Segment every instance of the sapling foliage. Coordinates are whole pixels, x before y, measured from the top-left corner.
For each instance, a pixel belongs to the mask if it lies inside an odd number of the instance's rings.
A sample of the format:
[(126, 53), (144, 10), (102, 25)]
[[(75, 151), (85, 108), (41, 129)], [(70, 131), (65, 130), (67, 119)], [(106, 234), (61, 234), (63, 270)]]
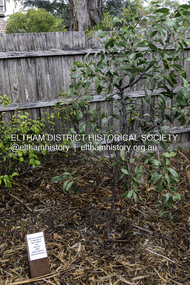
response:
[[(180, 200), (181, 196), (177, 189), (177, 184), (179, 180), (179, 172), (171, 166), (170, 158), (175, 157), (178, 152), (170, 145), (171, 139), (162, 139), (166, 134), (170, 138), (170, 129), (177, 121), (182, 127), (190, 124), (188, 107), (190, 102), (189, 79), (184, 68), (185, 59), (182, 54), (188, 45), (188, 33), (186, 27), (189, 22), (190, 5), (182, 5), (172, 14), (168, 8), (159, 7), (158, 2), (154, 10), (141, 18), (136, 15), (128, 14), (127, 18), (130, 25), (122, 25), (122, 28), (115, 28), (111, 31), (92, 34), (98, 38), (102, 45), (103, 49), (92, 57), (87, 55), (82, 62), (75, 62), (73, 69), (73, 82), (66, 93), (67, 97), (72, 97), (72, 103), (66, 107), (76, 127), (70, 131), (81, 134), (92, 134), (113, 133), (121, 134), (121, 139), (115, 143), (121, 147), (109, 157), (113, 175), (113, 190), (112, 211), (114, 205), (118, 180), (122, 182), (124, 191), (123, 196), (137, 200), (139, 196), (138, 190), (146, 176), (149, 187), (151, 184), (158, 194), (158, 201), (157, 205), (160, 209), (159, 216), (163, 215), (165, 209), (172, 206), (175, 201)], [(91, 100), (92, 86), (96, 87), (96, 93), (105, 97), (113, 106), (113, 113), (102, 111), (90, 110), (89, 100)], [(150, 135), (154, 138), (151, 143), (157, 146), (157, 151), (150, 151), (149, 141), (143, 139)], [(123, 140), (124, 135), (129, 136), (135, 133), (138, 140)], [(143, 90), (143, 94), (137, 92), (135, 95), (135, 90)], [(119, 129), (114, 125), (119, 120)], [(108, 225), (112, 218), (109, 214)], [(109, 226), (108, 228), (108, 240), (110, 237)], [(98, 142), (91, 142), (96, 146)], [(83, 140), (82, 144), (88, 142)], [(139, 150), (138, 155), (135, 150)], [(126, 152), (126, 146), (129, 151)]]

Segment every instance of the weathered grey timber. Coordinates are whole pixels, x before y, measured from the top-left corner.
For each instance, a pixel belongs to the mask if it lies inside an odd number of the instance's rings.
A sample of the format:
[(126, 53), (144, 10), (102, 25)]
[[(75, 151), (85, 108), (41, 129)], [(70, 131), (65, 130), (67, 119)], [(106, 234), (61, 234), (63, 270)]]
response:
[(67, 90), (71, 80), (70, 71), (74, 61), (82, 60), (87, 53), (93, 54), (98, 51), (101, 47), (98, 41), (92, 40), (88, 40), (84, 33), (85, 32), (57, 32), (55, 33), (27, 34), (10, 34), (0, 35), (0, 94), (6, 94), (13, 103), (19, 103), (41, 101), (56, 99), (62, 90), (63, 86)]
[(17, 58), (15, 59), (24, 58), (29, 58), (46, 57), (65, 56), (73, 56), (90, 54), (94, 54), (103, 49), (80, 49), (66, 50), (62, 50), (50, 49), (52, 50), (32, 51), (20, 51), (4, 52), (0, 52), (0, 59), (12, 59)]
[[(58, 100), (58, 95), (62, 92), (63, 88), (67, 89), (71, 81), (70, 71), (74, 61), (82, 61), (85, 55), (89, 54), (89, 61), (94, 54), (103, 48), (96, 39), (88, 39), (83, 32), (57, 32), (55, 33), (25, 34), (6, 34), (0, 35), (0, 95), (6, 94), (13, 103), (5, 108), (0, 105), (0, 112), (6, 112), (7, 117), (10, 119), (16, 109), (28, 110), (31, 118), (42, 117), (46, 111), (50, 112), (55, 104)], [(93, 85), (90, 92), (94, 97), (90, 105), (91, 110), (99, 110), (100, 115), (105, 109), (108, 113), (113, 111), (113, 106), (107, 101), (105, 97), (96, 94)], [(189, 144), (190, 140), (190, 127), (181, 128), (177, 124), (173, 124), (170, 129), (171, 133), (178, 133), (181, 137), (183, 141)], [(143, 80), (129, 91), (128, 95), (136, 99), (141, 104), (144, 96), (143, 85)], [(184, 61), (184, 67), (189, 77), (190, 75), (190, 61)], [(115, 129), (119, 129), (119, 121), (115, 119), (111, 119), (109, 124), (114, 124)], [(184, 49), (184, 58), (190, 57), (190, 47)], [(168, 104), (172, 104), (171, 99)], [(117, 111), (119, 114), (119, 107)]]

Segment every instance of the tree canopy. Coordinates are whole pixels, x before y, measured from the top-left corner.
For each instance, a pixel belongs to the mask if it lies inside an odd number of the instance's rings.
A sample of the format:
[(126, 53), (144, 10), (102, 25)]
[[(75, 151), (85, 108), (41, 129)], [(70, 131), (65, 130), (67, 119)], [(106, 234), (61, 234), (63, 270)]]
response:
[(28, 9), (26, 13), (19, 12), (12, 14), (9, 18), (9, 20), (6, 29), (6, 33), (33, 33), (48, 32), (56, 30), (56, 24), (57, 26), (56, 20), (53, 16), (44, 9), (40, 9), (36, 10), (32, 9)]
[(35, 8), (42, 8), (44, 9), (57, 18), (58, 18), (62, 19), (65, 25), (69, 27), (71, 15), (69, 1), (65, 0), (52, 0), (54, 1), (49, 0), (43, 1), (45, 0), (21, 0), (21, 2), (24, 8), (28, 7)]
[[(47, 1), (41, 0), (15, 0), (15, 2), (20, 2), (23, 6), (25, 8), (29, 7), (34, 8), (42, 8), (44, 9), (57, 18), (61, 18), (65, 26), (69, 29), (73, 26), (73, 13), (72, 15), (73, 7), (73, 1), (69, 0), (45, 0)], [(127, 7), (132, 6), (132, 2), (129, 0), (103, 0), (102, 3), (101, 11), (102, 15), (105, 12), (110, 14), (110, 16), (118, 16), (122, 13), (122, 9)], [(88, 7), (90, 1), (86, 1)]]
[[(83, 0), (82, 2), (73, 0), (13, 0), (17, 3), (21, 3), (23, 6), (23, 8), (33, 8), (44, 9), (56, 18), (58, 22), (57, 26), (59, 27), (61, 24), (69, 30), (78, 30), (78, 26), (84, 26), (84, 30), (91, 28), (99, 23), (101, 24), (96, 28), (104, 30), (111, 30), (111, 22), (114, 17), (121, 18), (123, 13), (126, 13), (125, 18), (128, 24), (127, 15), (132, 11), (139, 15), (143, 18), (145, 8), (143, 0), (100, 0), (96, 1), (90, 0)], [(148, 4), (148, 8), (150, 12), (154, 10), (154, 8), (157, 5), (169, 8), (171, 12), (178, 8), (180, 4), (177, 0), (161, 0), (159, 1), (152, 1)], [(84, 15), (89, 24), (83, 24), (84, 20)], [(122, 24), (117, 23), (120, 27)], [(103, 23), (101, 20), (103, 17)]]

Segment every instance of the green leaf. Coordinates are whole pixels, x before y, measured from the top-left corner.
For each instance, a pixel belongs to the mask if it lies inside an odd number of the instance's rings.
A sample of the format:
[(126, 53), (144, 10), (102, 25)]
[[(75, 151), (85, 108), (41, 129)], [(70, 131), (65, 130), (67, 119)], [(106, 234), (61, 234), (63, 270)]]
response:
[(133, 193), (133, 196), (135, 201), (137, 201), (137, 195), (134, 191)]
[(172, 217), (171, 213), (167, 213), (168, 216), (170, 220), (173, 220), (173, 215)]
[(77, 142), (75, 141), (77, 140), (73, 140), (69, 141), (68, 145), (72, 148), (74, 147)]
[(72, 102), (73, 107), (74, 109), (78, 109), (79, 108), (79, 104), (75, 102)]
[(171, 189), (171, 181), (169, 176), (166, 172), (165, 177), (165, 179), (167, 182), (169, 190)]
[(84, 67), (83, 63), (75, 61), (73, 64), (74, 65), (78, 67)]
[(159, 8), (161, 9), (157, 9), (154, 13), (162, 13), (166, 15), (170, 14), (170, 10), (167, 8)]
[(85, 134), (86, 132), (86, 124), (87, 123), (84, 122), (80, 123), (79, 128), (80, 134)]
[(167, 153), (163, 153), (162, 155), (167, 158), (175, 157), (177, 153), (175, 152), (165, 152)]
[(73, 74), (72, 77), (74, 79), (76, 79), (80, 77), (82, 75), (78, 74)]
[(158, 182), (157, 187), (156, 187), (158, 192), (161, 193), (163, 189), (163, 181), (161, 178)]
[(39, 166), (40, 164), (41, 166), (41, 162), (39, 160), (35, 160), (35, 164)]
[(158, 46), (157, 48), (154, 44), (150, 43), (148, 45), (150, 49), (155, 50), (153, 51), (157, 51), (158, 50)]
[(137, 47), (147, 47), (149, 43), (147, 42), (149, 41), (146, 40), (142, 41), (135, 46)]
[(109, 119), (105, 117), (103, 118), (102, 119), (102, 123), (105, 127), (106, 126), (108, 125), (108, 121)]
[(125, 161), (125, 149), (123, 147), (120, 152), (120, 156), (123, 161)]
[(17, 150), (19, 151), (17, 152), (19, 157), (22, 157), (23, 154), (21, 150)]
[(153, 159), (148, 161), (150, 162), (149, 163), (153, 164), (153, 165), (157, 166), (161, 165), (160, 161)]
[(167, 166), (170, 165), (170, 159), (169, 161), (166, 157), (165, 162)]
[(114, 60), (114, 64), (117, 65), (124, 62), (128, 61), (129, 60), (125, 57), (120, 57), (122, 58), (116, 58), (118, 59)]
[(122, 168), (121, 170), (124, 174), (129, 175), (129, 173), (126, 169)]
[(170, 197), (169, 193), (166, 193), (163, 198), (162, 201), (164, 204), (167, 203)]
[(99, 36), (99, 38), (102, 38), (108, 35), (108, 32), (102, 32)]
[(158, 182), (162, 177), (161, 173), (160, 175), (157, 171), (153, 172), (151, 174), (151, 181), (154, 183), (158, 183)]
[(172, 168), (167, 168), (167, 169), (172, 175), (173, 176), (176, 178), (178, 178), (178, 173)]
[(102, 86), (98, 86), (97, 89), (98, 96), (102, 91)]
[(52, 177), (51, 180), (52, 181), (57, 183), (58, 182), (59, 182), (64, 179), (63, 176), (59, 175), (59, 176)]
[(183, 4), (179, 6), (178, 9), (183, 9), (187, 10), (190, 9), (190, 5), (186, 4)]
[(16, 172), (13, 172), (11, 175), (11, 177), (17, 176), (20, 175)]
[(77, 113), (75, 117), (76, 122), (77, 121), (80, 121), (83, 117), (83, 113), (79, 110), (78, 112), (77, 110)]
[(153, 38), (157, 33), (157, 31), (155, 30), (150, 33), (150, 38)]
[(159, 217), (162, 217), (164, 213), (164, 209), (162, 209), (158, 214)]
[(179, 64), (172, 64), (172, 67), (178, 72), (179, 72), (184, 70), (183, 66), (182, 66)]
[(131, 198), (134, 192), (132, 188), (127, 194), (127, 198)]
[(126, 198), (128, 193), (126, 192), (121, 195), (121, 199), (125, 199)]
[(114, 45), (115, 40), (116, 39), (112, 38), (109, 40), (108, 41), (105, 46), (105, 49), (108, 49), (109, 47), (113, 47)]
[(62, 190), (65, 191), (66, 191), (67, 184), (71, 181), (68, 180), (66, 181), (65, 181), (62, 187)]
[(74, 181), (72, 181), (68, 183), (66, 187), (66, 191), (68, 191), (71, 187), (73, 185)]
[(118, 120), (121, 120), (121, 116), (114, 114), (110, 116)]

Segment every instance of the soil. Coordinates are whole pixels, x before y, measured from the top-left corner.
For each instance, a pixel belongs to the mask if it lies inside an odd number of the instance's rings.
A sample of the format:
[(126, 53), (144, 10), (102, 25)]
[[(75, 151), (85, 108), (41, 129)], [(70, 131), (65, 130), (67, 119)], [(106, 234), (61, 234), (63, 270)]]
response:
[[(137, 200), (121, 199), (121, 190), (119, 186), (116, 204), (113, 213), (111, 224), (111, 241), (107, 241), (106, 224), (112, 197), (111, 181), (106, 166), (98, 167), (96, 163), (83, 160), (58, 157), (44, 161), (41, 166), (24, 171), (14, 180), (13, 187), (9, 190), (1, 189), (0, 210), (0, 284), (32, 284), (83, 285), (94, 284), (117, 285), (132, 284), (155, 285), (190, 284), (190, 183), (185, 172), (190, 165), (190, 150), (179, 154), (172, 163), (176, 170), (180, 171), (180, 182), (177, 189), (182, 195), (181, 201), (177, 202), (170, 212), (173, 217), (171, 221), (166, 214), (160, 219), (158, 215), (159, 209), (155, 208), (158, 196), (154, 188), (150, 188), (143, 182), (139, 192), (144, 201)], [(44, 232), (51, 271), (49, 275), (31, 279), (27, 254), (25, 236), (37, 232)], [(63, 181), (56, 183), (50, 179), (67, 171), (74, 171), (73, 176), (78, 182), (73, 184), (71, 194), (62, 190)]]

